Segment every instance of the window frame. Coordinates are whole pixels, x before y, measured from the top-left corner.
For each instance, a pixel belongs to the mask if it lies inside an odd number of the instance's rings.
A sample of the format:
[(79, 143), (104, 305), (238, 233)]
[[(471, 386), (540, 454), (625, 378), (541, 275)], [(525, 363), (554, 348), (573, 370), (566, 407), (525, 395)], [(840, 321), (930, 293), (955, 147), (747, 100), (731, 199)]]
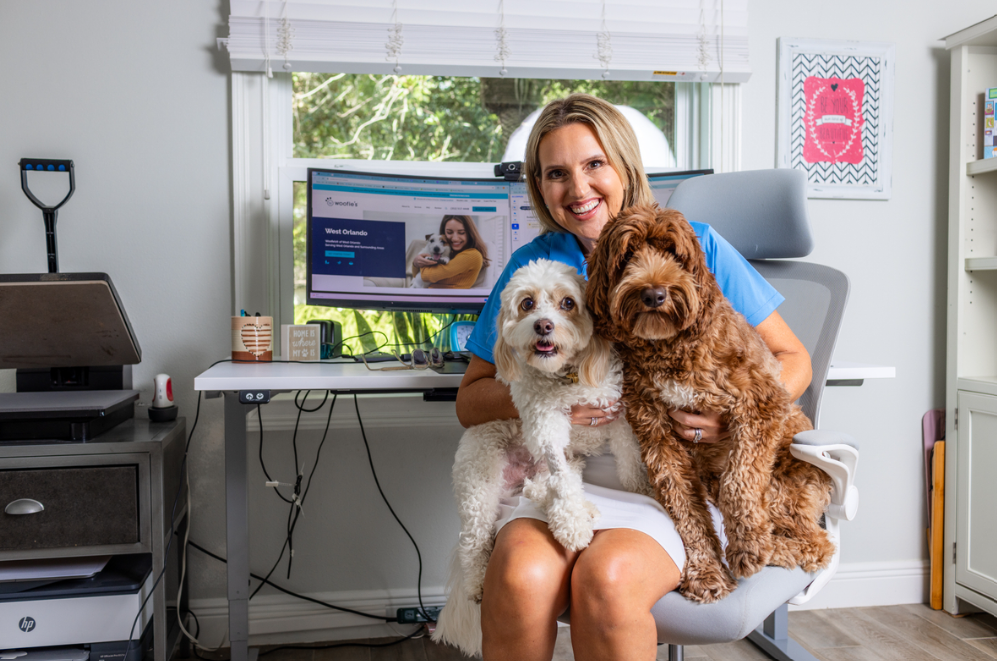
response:
[[(432, 173), (438, 176), (491, 176), (492, 164), (482, 163), (359, 160), (355, 159), (302, 159), (293, 157), (292, 75), (278, 72), (271, 79), (262, 74), (235, 72), (231, 73), (232, 124), (232, 311), (250, 309), (274, 316), (276, 324), (289, 324), (294, 322), (293, 223), (293, 182), (306, 180), (307, 167), (330, 167), (409, 174)], [(740, 166), (741, 85), (680, 83), (676, 83), (675, 150), (679, 169), (713, 168), (718, 172), (738, 170)]]

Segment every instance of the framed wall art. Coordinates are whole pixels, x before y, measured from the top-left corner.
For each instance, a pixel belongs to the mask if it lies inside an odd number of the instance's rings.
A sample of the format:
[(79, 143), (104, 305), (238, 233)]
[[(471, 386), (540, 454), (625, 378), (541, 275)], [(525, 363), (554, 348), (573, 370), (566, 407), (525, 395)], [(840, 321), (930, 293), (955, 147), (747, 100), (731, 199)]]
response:
[(809, 198), (864, 199), (889, 199), (891, 194), (893, 94), (895, 46), (885, 43), (779, 38), (777, 167), (799, 169), (807, 173)]

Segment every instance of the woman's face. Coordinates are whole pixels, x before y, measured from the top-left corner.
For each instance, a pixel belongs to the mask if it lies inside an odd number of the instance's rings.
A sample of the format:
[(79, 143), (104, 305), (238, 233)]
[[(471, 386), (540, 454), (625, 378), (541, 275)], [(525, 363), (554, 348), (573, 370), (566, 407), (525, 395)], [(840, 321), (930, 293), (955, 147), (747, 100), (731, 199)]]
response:
[(624, 197), (624, 187), (620, 176), (609, 164), (602, 146), (593, 130), (587, 124), (575, 122), (556, 129), (543, 138), (539, 146), (540, 176), (540, 190), (551, 216), (564, 229), (578, 238), (586, 254), (591, 250), (603, 227), (609, 219), (621, 211)]
[(466, 230), (463, 224), (457, 220), (449, 220), (445, 226), (445, 235), (450, 245), (454, 252), (459, 252), (466, 246), (467, 242)]

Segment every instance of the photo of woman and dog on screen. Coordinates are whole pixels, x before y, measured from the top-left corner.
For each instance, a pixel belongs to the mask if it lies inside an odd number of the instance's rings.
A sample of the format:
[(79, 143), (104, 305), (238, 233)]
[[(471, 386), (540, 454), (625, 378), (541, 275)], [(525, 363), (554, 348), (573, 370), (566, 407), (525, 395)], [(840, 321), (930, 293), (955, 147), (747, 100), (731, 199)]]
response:
[(365, 278), (365, 285), (380, 287), (400, 287), (422, 289), (486, 289), (493, 285), (495, 276), (491, 267), (496, 254), (494, 244), (482, 236), (493, 236), (502, 231), (505, 216), (499, 215), (488, 216), (445, 214), (436, 215), (422, 214), (396, 214), (376, 212), (371, 214), (371, 219), (392, 221), (396, 215), (405, 222), (405, 275), (404, 284), (400, 278)]

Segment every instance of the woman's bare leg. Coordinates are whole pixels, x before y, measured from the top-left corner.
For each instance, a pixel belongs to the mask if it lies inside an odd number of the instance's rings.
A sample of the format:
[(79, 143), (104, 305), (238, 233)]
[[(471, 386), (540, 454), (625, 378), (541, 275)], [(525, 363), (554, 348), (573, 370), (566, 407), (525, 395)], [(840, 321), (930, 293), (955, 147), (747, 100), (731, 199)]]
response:
[(575, 563), (571, 576), (571, 634), (573, 651), (576, 661), (649, 661), (655, 659), (657, 652), (656, 626), (649, 609), (664, 595), (677, 587), (680, 580), (680, 570), (659, 543), (645, 533), (628, 529), (611, 529), (598, 531), (590, 546), (581, 552)]
[(566, 551), (552, 536), (545, 522), (532, 519), (516, 519), (504, 526), (499, 533), (486, 570), (482, 608), (483, 658), (487, 661), (548, 661), (552, 658), (556, 635), (556, 618), (567, 608), (571, 569), (578, 554)]

